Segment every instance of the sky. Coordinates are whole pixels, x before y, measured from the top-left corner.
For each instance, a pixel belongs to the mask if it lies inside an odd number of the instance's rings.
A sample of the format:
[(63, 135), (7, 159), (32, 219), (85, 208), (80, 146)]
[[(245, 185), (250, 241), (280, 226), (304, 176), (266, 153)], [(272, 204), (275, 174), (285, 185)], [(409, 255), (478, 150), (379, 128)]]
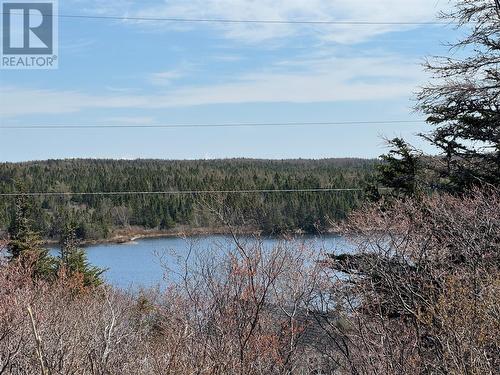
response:
[[(160, 21), (60, 18), (59, 23), (59, 68), (55, 70), (0, 70), (0, 162), (64, 158), (121, 158), (201, 159), (242, 157), (282, 159), (287, 158), (376, 157), (386, 152), (385, 138), (402, 136), (430, 154), (434, 151), (415, 135), (430, 129), (425, 123), (391, 123), (395, 121), (422, 120), (423, 116), (413, 110), (415, 92), (430, 79), (420, 66), (426, 56), (449, 54), (443, 42), (456, 40), (458, 31), (446, 25), (335, 25), (180, 23)], [(64, 0), (59, 3), (59, 14), (157, 18), (250, 19), (290, 21), (309, 20), (389, 22), (433, 22), (438, 12), (450, 6), (447, 0), (110, 0)], [(314, 122), (366, 122), (392, 122), (385, 124), (314, 125), (286, 127), (201, 128), (197, 127), (154, 129), (140, 126), (164, 125)], [(58, 125), (133, 125), (137, 128), (99, 129), (1, 129), (12, 125), (29, 126)]]

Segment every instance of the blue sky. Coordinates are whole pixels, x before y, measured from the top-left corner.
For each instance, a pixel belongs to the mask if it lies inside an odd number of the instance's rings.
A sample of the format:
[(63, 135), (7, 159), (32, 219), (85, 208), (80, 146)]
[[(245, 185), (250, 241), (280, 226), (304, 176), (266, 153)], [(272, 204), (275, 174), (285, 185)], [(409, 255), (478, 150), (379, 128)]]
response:
[[(412, 112), (413, 94), (428, 78), (419, 65), (425, 56), (449, 53), (440, 43), (455, 39), (457, 32), (446, 26), (322, 25), (175, 24), (166, 22), (63, 19), (59, 21), (59, 69), (52, 71), (0, 71), (0, 125), (122, 125), (366, 121), (387, 121), (421, 119), (420, 114)], [(0, 161), (82, 157), (105, 158), (152, 158), (185, 159), (234, 157), (277, 158), (375, 157), (385, 151), (383, 137), (404, 136), (427, 151), (433, 152), (414, 135), (428, 129), (425, 124), (389, 124), (383, 125), (313, 126), (283, 128), (194, 128), (156, 129), (0, 130)], [(438, 11), (449, 4), (444, 0), (226, 0), (117, 1), (65, 0), (60, 2), (60, 14), (229, 19), (315, 20), (338, 20), (416, 22), (433, 21)]]

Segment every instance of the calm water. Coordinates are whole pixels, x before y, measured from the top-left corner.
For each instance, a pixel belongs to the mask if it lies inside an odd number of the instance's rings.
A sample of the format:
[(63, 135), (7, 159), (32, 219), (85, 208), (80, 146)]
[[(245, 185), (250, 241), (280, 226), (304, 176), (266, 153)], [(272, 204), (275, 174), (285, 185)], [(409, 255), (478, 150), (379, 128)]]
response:
[[(164, 284), (165, 267), (177, 271), (179, 262), (185, 259), (190, 249), (199, 253), (215, 254), (222, 248), (234, 247), (232, 240), (226, 236), (201, 236), (187, 239), (175, 238), (141, 239), (131, 243), (98, 245), (86, 248), (88, 259), (93, 265), (107, 269), (104, 275), (105, 280), (113, 285), (124, 289), (156, 286)], [(328, 236), (326, 237), (303, 237), (293, 240), (293, 246), (307, 246), (318, 252), (344, 252), (349, 251), (350, 247), (343, 238), (336, 236)], [(283, 240), (275, 238), (263, 238), (263, 246), (267, 248), (274, 246)], [(249, 242), (254, 240), (248, 239), (243, 239)], [(58, 249), (51, 249), (55, 253)]]

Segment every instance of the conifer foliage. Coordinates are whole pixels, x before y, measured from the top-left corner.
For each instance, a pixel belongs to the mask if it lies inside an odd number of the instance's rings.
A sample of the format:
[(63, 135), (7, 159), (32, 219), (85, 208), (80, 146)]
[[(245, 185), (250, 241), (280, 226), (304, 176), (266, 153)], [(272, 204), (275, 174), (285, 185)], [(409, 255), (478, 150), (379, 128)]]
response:
[(377, 166), (378, 176), (378, 182), (387, 187), (392, 188), (395, 195), (414, 196), (422, 189), (420, 178), (421, 168), (422, 170), (421, 161), (422, 154), (413, 148), (401, 138), (396, 138), (388, 142), (394, 148), (386, 155), (381, 156), (383, 163)]
[[(433, 130), (420, 136), (439, 151), (439, 157), (424, 160), (420, 157), (419, 173), (432, 175), (431, 185), (452, 193), (462, 193), (473, 187), (487, 184), (500, 187), (500, 2), (496, 0), (458, 0), (449, 12), (440, 15), (443, 19), (457, 25), (464, 36), (458, 41), (450, 44), (449, 56), (430, 58), (423, 66), (432, 74), (433, 80), (421, 89), (417, 96), (418, 103), (416, 109), (427, 117), (427, 122), (433, 126)], [(408, 146), (398, 141), (390, 143), (395, 148), (387, 155), (383, 156), (388, 165), (382, 169), (382, 179), (388, 185), (398, 185), (409, 177), (407, 168), (413, 168), (415, 163), (407, 157)], [(407, 191), (412, 186), (406, 186), (402, 188)]]
[[(93, 193), (97, 192), (206, 191), (314, 189), (323, 188), (362, 188), (374, 171), (375, 160), (341, 159), (309, 160), (284, 160), (280, 161), (240, 159), (230, 160), (175, 161), (157, 160), (80, 160), (76, 159), (18, 163), (0, 163), (0, 193), (16, 193), (20, 191), (14, 184), (15, 179), (26, 183), (26, 191), (61, 193), (66, 195), (37, 197), (32, 198), (31, 219), (36, 229), (46, 238), (59, 240), (65, 224), (69, 220), (74, 220), (77, 238), (84, 240), (97, 240), (110, 237), (114, 231), (140, 227), (145, 229), (166, 230), (189, 228), (201, 228), (209, 230), (221, 224), (200, 202), (204, 200), (199, 194), (158, 194), (145, 196), (141, 194), (116, 195), (110, 196), (69, 194), (73, 192)], [(243, 217), (257, 230), (272, 234), (301, 230), (308, 232), (325, 229), (332, 220), (337, 221), (342, 219), (362, 201), (362, 194), (355, 191), (348, 192), (310, 193), (306, 192), (262, 194), (220, 194), (211, 196)], [(0, 199), (0, 230), (10, 225), (13, 208), (13, 199)]]
[(59, 257), (51, 256), (49, 249), (43, 246), (43, 241), (39, 233), (33, 229), (33, 221), (30, 219), (32, 215), (30, 211), (31, 206), (27, 197), (22, 195), (17, 197), (15, 205), (16, 209), (12, 225), (9, 229), (10, 238), (8, 248), (12, 262), (18, 261), (25, 267), (31, 269), (33, 278), (51, 281), (59, 277), (79, 280), (84, 287), (94, 287), (102, 284), (101, 276), (104, 271), (89, 264), (84, 250), (79, 248), (74, 225), (65, 223), (65, 228), (61, 237), (61, 248)]
[(38, 232), (33, 229), (33, 224), (30, 218), (30, 205), (26, 196), (20, 196), (16, 198), (15, 207), (15, 212), (11, 227), (9, 229), (10, 238), (9, 245), (9, 250), (12, 261), (18, 261), (25, 266), (33, 270), (33, 276), (37, 278), (50, 279), (54, 277), (54, 272), (55, 261), (50, 255), (48, 249), (44, 248), (42, 240)]
[(94, 287), (102, 284), (101, 276), (105, 270), (99, 268), (91, 265), (88, 261), (85, 251), (79, 247), (79, 242), (76, 236), (75, 228), (74, 224), (66, 224), (64, 232), (61, 239), (61, 248), (58, 260), (57, 272), (59, 276), (80, 279), (85, 287)]
[(465, 36), (451, 45), (450, 54), (454, 57), (436, 57), (431, 59), (424, 65), (434, 78), (433, 82), (422, 89), (418, 96), (419, 103), (418, 108), (428, 118), (428, 122), (434, 126), (434, 130), (429, 134), (422, 135), (441, 151), (444, 160), (439, 169), (440, 174), (448, 179), (448, 185), (455, 190), (463, 190), (482, 183), (500, 185), (500, 3), (495, 0), (461, 0), (456, 2), (452, 10), (442, 15), (444, 19), (458, 24), (459, 29), (465, 31)]

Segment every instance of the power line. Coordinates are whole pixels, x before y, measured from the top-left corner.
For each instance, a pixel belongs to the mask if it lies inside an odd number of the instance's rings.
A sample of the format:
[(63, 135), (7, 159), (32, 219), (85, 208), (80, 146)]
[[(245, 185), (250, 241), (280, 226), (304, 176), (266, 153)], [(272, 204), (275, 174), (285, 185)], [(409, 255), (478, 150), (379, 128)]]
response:
[[(360, 192), (365, 191), (361, 188), (316, 188), (314, 189), (260, 189), (238, 190), (196, 190), (174, 191), (122, 191), (100, 192), (52, 192), (0, 193), (0, 197), (34, 197), (57, 196), (120, 196), (143, 195), (199, 195), (222, 194), (264, 194), (287, 193), (314, 193), (343, 192)], [(388, 188), (380, 188), (380, 190), (388, 190)]]
[[(56, 17), (62, 19), (84, 19), (107, 20), (132, 21), (145, 21), (164, 22), (187, 23), (209, 23), (232, 24), (266, 24), (317, 25), (350, 25), (354, 26), (389, 25), (431, 26), (434, 25), (453, 25), (456, 23), (440, 21), (424, 21), (420, 22), (400, 21), (375, 21), (353, 20), (289, 20), (273, 20), (251, 19), (220, 19), (198, 18), (159, 17), (143, 17), (107, 15), (90, 15), (60, 14), (56, 15), (50, 14), (43, 14), (43, 16)], [(24, 13), (18, 13), (12, 12), (10, 14), (21, 15)]]
[(312, 126), (328, 126), (351, 125), (386, 125), (409, 124), (418, 124), (425, 123), (425, 120), (393, 120), (389, 121), (346, 121), (324, 122), (288, 122), (280, 123), (276, 122), (262, 123), (237, 123), (215, 124), (159, 124), (155, 125), (147, 124), (142, 125), (136, 124), (122, 125), (94, 125), (90, 124), (86, 125), (81, 124), (71, 125), (67, 124), (61, 125), (9, 125), (1, 126), (0, 129), (17, 129), (21, 130), (54, 129), (112, 129), (116, 128), (121, 129), (157, 129), (180, 128), (234, 128), (257, 127), (289, 127)]

